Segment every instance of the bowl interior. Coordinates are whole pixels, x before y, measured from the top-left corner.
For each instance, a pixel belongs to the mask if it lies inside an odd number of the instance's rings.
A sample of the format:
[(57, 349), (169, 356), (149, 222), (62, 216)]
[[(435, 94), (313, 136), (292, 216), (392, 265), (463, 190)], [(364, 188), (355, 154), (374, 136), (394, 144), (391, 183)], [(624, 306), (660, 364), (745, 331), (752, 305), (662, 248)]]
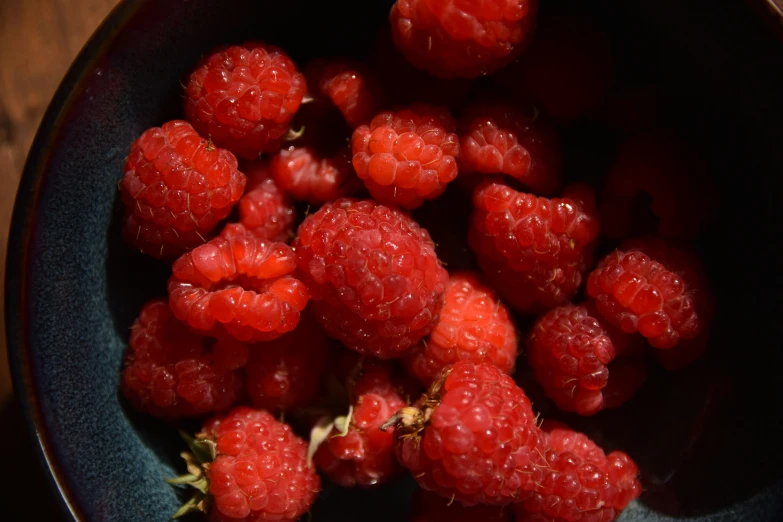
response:
[[(132, 413), (117, 394), (119, 371), (129, 328), (144, 300), (165, 293), (167, 267), (129, 251), (119, 238), (120, 206), (117, 187), (128, 146), (145, 129), (182, 116), (182, 82), (200, 57), (216, 45), (258, 39), (282, 46), (300, 65), (317, 56), (368, 56), (392, 2), (286, 2), (189, 0), (185, 2), (125, 2), (88, 47), (53, 104), (32, 150), (15, 216), (9, 262), (9, 332), (18, 387), (39, 431), (76, 515), (91, 520), (164, 520), (183, 500), (161, 480), (181, 471), (176, 428)], [(656, 372), (630, 406), (589, 419), (563, 417), (609, 449), (624, 448), (641, 466), (646, 491), (621, 520), (772, 520), (782, 516), (780, 428), (780, 302), (776, 293), (781, 274), (775, 252), (781, 250), (779, 193), (774, 180), (783, 169), (781, 154), (783, 110), (783, 47), (744, 6), (727, 0), (657, 1), (628, 0), (622, 3), (599, 1), (589, 7), (610, 36), (617, 56), (617, 78), (628, 86), (653, 84), (667, 95), (663, 115), (670, 128), (704, 155), (720, 191), (719, 222), (699, 240), (718, 306), (707, 359), (684, 373)], [(326, 488), (313, 512), (313, 520), (406, 520), (412, 481), (403, 480), (370, 493)], [(568, 178), (601, 182), (620, 139), (611, 129), (593, 120), (563, 128)], [(558, 5), (578, 2), (542, 2), (542, 16), (552, 16)], [(531, 390), (537, 409), (554, 411), (549, 403)]]

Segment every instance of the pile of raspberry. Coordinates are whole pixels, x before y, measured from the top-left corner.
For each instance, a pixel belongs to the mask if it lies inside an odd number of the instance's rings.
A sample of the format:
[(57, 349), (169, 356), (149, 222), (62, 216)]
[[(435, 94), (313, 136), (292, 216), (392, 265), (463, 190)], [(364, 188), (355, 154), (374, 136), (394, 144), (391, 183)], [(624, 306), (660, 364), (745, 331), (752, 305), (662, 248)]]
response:
[[(119, 188), (125, 209), (121, 233), (130, 249), (171, 266), (166, 295), (150, 298), (131, 327), (119, 387), (132, 408), (164, 420), (203, 419), (203, 430), (188, 438), (187, 473), (168, 482), (195, 495), (177, 514), (203, 509), (216, 521), (295, 521), (310, 511), (322, 487), (377, 488), (406, 476), (417, 483), (410, 521), (610, 522), (641, 494), (640, 471), (628, 453), (604, 450), (589, 438), (552, 418), (544, 422), (513, 377), (528, 368), (555, 410), (591, 417), (608, 408), (631, 408), (653, 360), (669, 371), (683, 370), (705, 355), (713, 306), (697, 250), (691, 244), (709, 223), (707, 208), (687, 180), (693, 163), (684, 162), (672, 137), (656, 133), (634, 133), (620, 149), (603, 187), (590, 186), (563, 158), (560, 127), (601, 115), (610, 95), (612, 56), (603, 35), (573, 16), (537, 27), (535, 0), (460, 1), (398, 0), (391, 9), (389, 33), (399, 59), (366, 63), (326, 56), (301, 66), (282, 49), (259, 41), (212, 49), (185, 79), (183, 118), (147, 130), (131, 144)], [(644, 221), (637, 210), (640, 193), (652, 200)]]

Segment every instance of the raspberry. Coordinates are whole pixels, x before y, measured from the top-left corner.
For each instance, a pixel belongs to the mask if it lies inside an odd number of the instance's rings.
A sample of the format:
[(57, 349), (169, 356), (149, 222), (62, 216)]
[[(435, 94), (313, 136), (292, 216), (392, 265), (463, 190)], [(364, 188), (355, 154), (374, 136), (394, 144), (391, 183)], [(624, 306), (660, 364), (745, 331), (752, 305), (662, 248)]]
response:
[(492, 363), (506, 374), (511, 374), (514, 368), (518, 351), (515, 327), (505, 307), (490, 289), (481, 284), (477, 274), (470, 272), (462, 272), (452, 275), (446, 288), (444, 303), (439, 319), (430, 335), (413, 354), (404, 359), (408, 371), (426, 385), (431, 384), (444, 368), (460, 360), (469, 360), (475, 363)]
[(422, 489), (417, 489), (414, 495), (412, 512), (409, 522), (513, 522), (511, 509), (504, 507), (479, 505), (467, 507)]
[(528, 339), (528, 362), (534, 371), (536, 378), (547, 394), (561, 410), (587, 415), (592, 415), (606, 408), (618, 407), (640, 387), (646, 376), (643, 364), (637, 361), (613, 362), (616, 355), (614, 343), (597, 319), (591, 316), (584, 306), (567, 305), (551, 310), (537, 320)]
[(402, 470), (395, 457), (393, 446), (394, 437), (392, 430), (383, 431), (379, 429), (384, 422), (407, 404), (399, 378), (388, 364), (367, 359), (361, 366), (361, 373), (351, 388), (352, 402), (352, 413), (346, 430), (342, 433), (337, 427), (333, 427), (326, 441), (320, 445), (314, 459), (317, 466), (323, 472), (334, 482), (343, 487), (368, 487), (381, 484), (400, 474)]
[(563, 198), (549, 199), (519, 192), (501, 183), (486, 183), (477, 189), (473, 198), (475, 209), (469, 234), (469, 242), (490, 285), (499, 291), (511, 306), (525, 313), (535, 313), (564, 304), (572, 298), (581, 284), (584, 272), (587, 268), (598, 233), (598, 222), (594, 215), (592, 188), (576, 185), (567, 188)]
[(364, 66), (354, 62), (336, 59), (328, 60), (322, 59), (309, 63), (306, 69), (306, 75), (311, 88), (316, 90), (316, 94), (328, 98), (340, 111), (350, 127), (354, 128), (369, 120), (378, 111), (379, 91), (376, 83)]
[(477, 364), (470, 361), (459, 361), (446, 371), (415, 406), (403, 409), (388, 423), (396, 423), (397, 456), (423, 488), (467, 505), (484, 504), (501, 505), (522, 500), (534, 487), (544, 462), (545, 441), (536, 424), (529, 399), (510, 377), (489, 363)]
[[(717, 199), (714, 193), (714, 184), (705, 175), (705, 167), (688, 145), (678, 143), (668, 136), (648, 134), (632, 138), (623, 145), (605, 183), (602, 198), (601, 212), (606, 235), (613, 238), (624, 238), (634, 235), (652, 233), (669, 239), (693, 239), (699, 236), (711, 219), (713, 212), (712, 205)], [(645, 198), (650, 202), (645, 209)]]
[(551, 24), (542, 24), (528, 52), (522, 60), (521, 81), (521, 90), (541, 107), (545, 113), (562, 122), (571, 121), (592, 113), (601, 105), (612, 79), (613, 59), (610, 43), (604, 32), (585, 19), (572, 13), (560, 13)]
[(288, 56), (280, 48), (262, 43), (252, 42), (244, 45), (219, 48), (203, 59), (191, 74), (186, 88), (185, 115), (202, 136), (209, 136), (218, 146), (225, 147), (243, 159), (257, 159), (260, 153), (272, 151), (278, 148), (293, 116), (298, 109), (307, 89), (305, 79)]
[(261, 239), (287, 243), (294, 237), (293, 228), (295, 217), (295, 210), (287, 195), (282, 191), (271, 177), (269, 169), (265, 165), (258, 162), (253, 162), (246, 171), (248, 178), (248, 190), (240, 200), (239, 205), (240, 222), (248, 231)]
[(410, 210), (419, 206), (427, 199), (434, 199), (444, 191), (447, 184), (457, 177), (458, 169), (456, 159), (459, 154), (459, 142), (456, 133), (456, 122), (446, 109), (420, 104), (397, 112), (383, 112), (374, 117), (369, 125), (362, 125), (354, 131), (352, 139), (353, 165), (358, 175), (364, 182), (373, 198), (385, 205), (398, 205)]
[(270, 171), (277, 185), (296, 200), (318, 205), (354, 194), (363, 186), (357, 177), (352, 165), (350, 147), (344, 147), (335, 154), (330, 156), (321, 155), (314, 148), (307, 146), (291, 146), (280, 151), (270, 160)]
[(318, 397), (325, 374), (325, 367), (330, 349), (330, 342), (322, 328), (316, 324), (310, 313), (304, 313), (297, 328), (275, 340), (253, 345), (250, 360), (247, 366), (247, 391), (254, 405), (271, 411), (292, 409), (308, 406)]
[(247, 180), (239, 170), (236, 158), (226, 150), (214, 147), (207, 140), (200, 138), (191, 125), (184, 121), (170, 121), (159, 127), (148, 129), (132, 145), (125, 166), (120, 188), (126, 212), (122, 230), (126, 241), (143, 252), (158, 258), (174, 259), (186, 251), (205, 242), (205, 238), (221, 220), (225, 218), (242, 195)]
[(604, 258), (588, 278), (587, 293), (594, 298), (597, 310), (607, 321), (628, 333), (640, 332), (654, 348), (669, 349), (677, 345), (680, 339), (693, 339), (703, 331), (709, 315), (707, 308), (709, 300), (703, 291), (705, 287), (694, 267), (695, 262), (688, 258), (685, 252), (670, 248), (652, 239), (627, 243)]
[(166, 300), (162, 298), (152, 300), (145, 304), (131, 329), (129, 348), (125, 358), (120, 389), (135, 409), (159, 417), (171, 419), (196, 416), (226, 409), (241, 397), (243, 384), (242, 379), (235, 370), (243, 366), (247, 359), (247, 351), (233, 349), (229, 344), (218, 342), (210, 352), (206, 338), (190, 331), (175, 318)]
[(556, 425), (549, 427), (546, 421), (541, 427), (547, 434), (549, 448), (546, 453), (548, 467), (534, 494), (515, 506), (518, 521), (535, 522), (597, 522), (614, 520), (629, 503), (641, 493), (641, 487), (637, 479), (638, 469), (634, 463), (624, 452), (616, 451), (607, 455), (592, 441), (583, 434)]
[(399, 0), (393, 5), (390, 15), (391, 28), (395, 43), (413, 65), (440, 77), (460, 77), (471, 78), (491, 73), (512, 60), (521, 52), (535, 24), (536, 0), (494, 0), (487, 2), (467, 2), (455, 0)]
[(514, 177), (536, 193), (551, 194), (559, 186), (561, 175), (561, 164), (559, 140), (556, 131), (541, 120), (505, 104), (499, 103), (487, 103), (469, 107), (462, 116), (460, 127), (460, 173), (504, 174)]
[(341, 199), (327, 204), (304, 220), (294, 242), (298, 265), (313, 300), (313, 308), (319, 321), (329, 334), (353, 350), (383, 359), (404, 357), (423, 336), (429, 333), (436, 322), (441, 308), (448, 275), (440, 264), (428, 235), (411, 218), (400, 212), (366, 200)]
[(294, 253), (286, 244), (264, 241), (252, 236), (226, 238), (216, 238), (184, 255), (173, 264), (173, 272), (168, 285), (171, 306), (175, 316), (197, 331), (218, 334), (221, 329), (241, 341), (271, 340), (294, 329), (299, 322), (300, 313), (306, 306), (309, 296), (303, 283), (290, 275), (296, 267)]
[(211, 419), (204, 425), (204, 436), (216, 443), (216, 457), (206, 470), (209, 483), (209, 492), (213, 497), (212, 519), (226, 521), (240, 519), (247, 521), (295, 521), (309, 510), (320, 488), (320, 480), (314, 469), (307, 463), (307, 444), (295, 435), (289, 426), (277, 421), (269, 412), (243, 407), (237, 407), (223, 417)]

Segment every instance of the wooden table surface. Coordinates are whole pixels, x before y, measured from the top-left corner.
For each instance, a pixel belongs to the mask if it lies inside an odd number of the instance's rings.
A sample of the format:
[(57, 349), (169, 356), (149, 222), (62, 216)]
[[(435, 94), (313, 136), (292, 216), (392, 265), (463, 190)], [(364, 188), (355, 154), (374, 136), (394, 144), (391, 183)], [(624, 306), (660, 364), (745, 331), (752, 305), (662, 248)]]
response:
[[(61, 79), (78, 52), (94, 30), (115, 5), (118, 0), (0, 0), (0, 296), (4, 296), (4, 279), (8, 229), (17, 186), (27, 153), (44, 112)], [(13, 480), (3, 480), (3, 499), (28, 498), (33, 491), (37, 502), (4, 502), (2, 519), (10, 521), (25, 520), (62, 520), (62, 516), (37, 462), (32, 444), (22, 426), (21, 412), (13, 398), (7, 359), (4, 325), (4, 300), (0, 300), (0, 445), (6, 458), (5, 469), (14, 469)]]

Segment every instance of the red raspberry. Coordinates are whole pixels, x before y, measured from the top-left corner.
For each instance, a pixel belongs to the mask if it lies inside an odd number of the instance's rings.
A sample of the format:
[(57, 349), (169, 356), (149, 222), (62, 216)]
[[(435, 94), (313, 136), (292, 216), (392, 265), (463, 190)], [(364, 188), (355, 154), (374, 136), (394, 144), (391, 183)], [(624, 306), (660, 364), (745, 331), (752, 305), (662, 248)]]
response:
[(290, 275), (297, 268), (294, 253), (286, 244), (264, 241), (252, 236), (227, 238), (216, 238), (184, 255), (173, 264), (173, 272), (168, 285), (171, 306), (175, 316), (198, 331), (220, 333), (220, 325), (232, 336), (242, 341), (270, 340), (294, 329), (299, 322), (300, 313), (306, 306), (309, 296), (303, 283)]
[(219, 48), (203, 59), (190, 76), (186, 89), (185, 114), (201, 135), (210, 137), (218, 145), (228, 149), (243, 159), (257, 159), (260, 153), (275, 150), (279, 145), (307, 90), (305, 78), (282, 50), (274, 46), (256, 42), (251, 42), (243, 45)]
[(341, 341), (353, 350), (384, 359), (402, 357), (412, 350), (418, 341), (432, 329), (438, 318), (448, 277), (434, 251), (434, 246), (427, 233), (405, 214), (370, 201), (343, 199), (327, 204), (304, 220), (294, 242), (298, 265), (304, 281), (312, 295), (314, 311), (329, 335)]
[(441, 77), (462, 77), (471, 78), (492, 73), (503, 65), (513, 60), (521, 51), (535, 24), (536, 0), (496, 0), (480, 2), (469, 2), (454, 0), (399, 0), (393, 5), (390, 15), (390, 20), (395, 43), (413, 65)]
[(247, 391), (255, 406), (273, 411), (280, 410), (289, 410), (306, 406), (313, 402), (320, 392), (330, 348), (330, 341), (323, 330), (309, 313), (304, 313), (297, 328), (275, 340), (253, 345), (250, 360), (247, 366)]
[(241, 397), (243, 384), (242, 379), (236, 370), (244, 365), (247, 360), (247, 350), (235, 349), (230, 343), (218, 342), (210, 352), (206, 338), (190, 331), (174, 317), (166, 299), (161, 298), (152, 300), (145, 304), (131, 329), (129, 348), (125, 358), (121, 384), (122, 393), (136, 409), (155, 416), (169, 419), (196, 416), (226, 409)]
[(386, 205), (398, 205), (410, 210), (419, 206), (427, 199), (434, 199), (444, 191), (447, 184), (457, 177), (458, 169), (456, 159), (459, 154), (459, 140), (455, 133), (456, 122), (446, 109), (421, 104), (396, 112), (383, 112), (374, 117), (369, 125), (362, 125), (354, 131), (352, 139), (353, 165), (359, 177), (363, 180), (373, 198)]
[(308, 64), (305, 70), (309, 85), (316, 93), (329, 99), (340, 111), (350, 127), (354, 128), (368, 121), (377, 113), (379, 98), (379, 88), (368, 70), (361, 64), (349, 61), (336, 59), (328, 60), (320, 59)]
[(314, 148), (307, 146), (291, 146), (280, 151), (270, 160), (270, 171), (277, 185), (296, 200), (318, 205), (354, 194), (363, 186), (357, 177), (352, 165), (350, 147), (346, 146), (332, 156), (321, 155)]
[(269, 412), (243, 407), (237, 407), (223, 417), (211, 419), (204, 426), (204, 436), (216, 443), (216, 457), (206, 470), (209, 481), (209, 492), (213, 497), (212, 519), (225, 522), (238, 519), (245, 521), (294, 521), (308, 512), (320, 488), (320, 480), (314, 469), (307, 461), (307, 444), (295, 435), (289, 426), (277, 421)]
[(125, 240), (138, 249), (157, 258), (174, 259), (186, 251), (205, 242), (205, 238), (221, 220), (225, 218), (242, 195), (247, 180), (239, 170), (236, 158), (226, 150), (215, 147), (197, 134), (186, 121), (171, 121), (160, 127), (154, 127), (144, 132), (132, 145), (124, 167), (124, 173), (120, 188), (126, 212), (123, 228)]
[(317, 466), (323, 472), (334, 482), (343, 487), (368, 487), (381, 484), (401, 473), (402, 469), (396, 459), (393, 447), (394, 436), (392, 430), (380, 431), (381, 425), (407, 404), (399, 376), (395, 375), (389, 364), (367, 359), (362, 363), (360, 374), (351, 388), (352, 404), (352, 414), (346, 431), (342, 432), (336, 427), (332, 428), (327, 440), (319, 446), (314, 458)]
[[(246, 192), (239, 202), (239, 208), (240, 222), (248, 231), (261, 239), (287, 243), (294, 237), (293, 226), (296, 215), (295, 208), (286, 194), (270, 176), (270, 170), (264, 163), (258, 162), (248, 163), (245, 171), (248, 177), (248, 187)], [(224, 237), (232, 231), (222, 233)]]
[(469, 242), (490, 285), (501, 293), (511, 306), (525, 313), (535, 313), (564, 304), (572, 298), (581, 284), (584, 272), (587, 268), (598, 233), (598, 222), (595, 218), (592, 189), (586, 186), (576, 185), (567, 188), (563, 198), (549, 199), (519, 192), (501, 183), (487, 183), (477, 189), (473, 198), (475, 209), (469, 234)]
[(491, 364), (476, 364), (470, 361), (458, 361), (435, 382), (427, 394), (413, 407), (403, 409), (389, 422), (396, 422), (397, 457), (423, 488), (470, 506), (478, 503), (500, 505), (522, 500), (534, 487), (543, 472), (545, 439), (537, 426), (529, 399), (510, 377)]
[(546, 454), (548, 468), (538, 486), (538, 491), (516, 506), (517, 521), (534, 522), (612, 522), (626, 506), (641, 493), (641, 486), (638, 481), (638, 467), (624, 452), (616, 451), (607, 455), (592, 441), (583, 434), (571, 430), (556, 423), (551, 427), (546, 421), (541, 428), (548, 433), (549, 448)]
[(557, 189), (561, 178), (561, 164), (559, 140), (556, 131), (541, 120), (522, 112), (509, 105), (498, 103), (487, 103), (473, 106), (466, 110), (461, 120), (460, 141), (460, 173), (504, 174), (514, 177), (538, 194), (551, 194)]
[(610, 43), (604, 32), (585, 19), (570, 13), (553, 16), (554, 23), (542, 25), (521, 63), (521, 91), (541, 107), (545, 113), (560, 121), (571, 121), (587, 115), (597, 110), (605, 97), (612, 79), (613, 59)]
[[(694, 154), (690, 146), (676, 142), (670, 137), (659, 135), (642, 135), (630, 139), (624, 144), (604, 186), (601, 209), (605, 232), (611, 238), (624, 238), (634, 235), (652, 233), (666, 238), (681, 239), (692, 239), (698, 237), (712, 218), (713, 211), (712, 206), (717, 198), (714, 192), (714, 183), (705, 177), (705, 167)], [(650, 201), (648, 209), (641, 205), (645, 197)], [(638, 216), (639, 211), (646, 212), (647, 216)]]
[(613, 342), (598, 320), (593, 317), (584, 306), (577, 306), (569, 304), (549, 311), (537, 320), (528, 339), (528, 362), (534, 371), (536, 378), (547, 394), (561, 410), (587, 415), (592, 415), (604, 409), (617, 407), (630, 398), (643, 383), (646, 376), (643, 363), (639, 361), (613, 362), (616, 354)]
[(596, 309), (607, 321), (628, 333), (640, 332), (654, 348), (672, 349), (682, 339), (694, 339), (705, 329), (709, 314), (709, 298), (704, 294), (705, 286), (694, 266), (694, 261), (689, 259), (686, 252), (670, 248), (654, 240), (646, 240), (627, 243), (604, 258), (588, 278), (587, 293), (595, 299)]
[(480, 282), (477, 274), (470, 272), (461, 272), (452, 275), (446, 288), (444, 303), (439, 319), (429, 337), (421, 342), (420, 348), (404, 360), (408, 371), (426, 385), (431, 384), (444, 368), (460, 360), (469, 360), (475, 363), (492, 363), (506, 374), (512, 374), (518, 353), (516, 330), (506, 308), (495, 295), (493, 291)]
[(418, 488), (414, 495), (412, 512), (409, 522), (513, 522), (511, 509), (504, 507), (479, 505), (467, 507), (457, 502), (453, 502), (436, 494)]

